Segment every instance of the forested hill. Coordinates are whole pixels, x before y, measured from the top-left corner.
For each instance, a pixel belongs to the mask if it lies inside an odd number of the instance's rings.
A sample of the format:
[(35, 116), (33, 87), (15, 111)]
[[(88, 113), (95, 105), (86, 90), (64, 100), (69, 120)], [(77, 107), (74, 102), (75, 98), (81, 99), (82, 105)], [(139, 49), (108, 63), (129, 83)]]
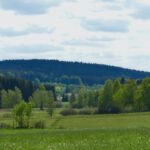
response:
[(85, 84), (91, 85), (94, 84), (100, 84), (104, 83), (105, 80), (110, 79), (121, 77), (139, 79), (141, 79), (145, 77), (150, 76), (150, 72), (144, 72), (117, 67), (105, 65), (95, 64), (91, 64), (75, 62), (68, 62), (53, 60), (38, 60), (34, 59), (36, 60), (10, 60), (0, 61), (0, 71), (2, 74), (9, 75), (21, 78), (28, 79), (33, 81), (52, 82), (72, 84), (79, 84), (81, 81)]

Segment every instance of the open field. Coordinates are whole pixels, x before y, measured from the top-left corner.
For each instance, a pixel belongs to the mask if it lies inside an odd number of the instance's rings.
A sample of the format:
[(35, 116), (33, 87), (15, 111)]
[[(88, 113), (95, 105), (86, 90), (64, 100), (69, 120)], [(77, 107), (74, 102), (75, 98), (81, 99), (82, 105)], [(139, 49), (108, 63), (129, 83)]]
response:
[[(39, 118), (37, 119), (42, 119), (46, 121), (46, 129), (14, 129), (16, 130), (10, 129), (0, 129), (0, 149), (5, 150), (136, 150), (149, 150), (150, 146), (150, 113), (132, 113), (128, 114), (108, 115), (81, 116), (72, 116), (64, 117), (60, 116), (56, 112), (53, 118), (49, 117), (46, 112), (34, 111), (33, 120)], [(7, 111), (0, 111), (0, 122), (5, 122), (10, 123), (12, 122), (11, 117)]]
[(150, 144), (150, 130), (148, 129), (101, 129), (93, 130), (95, 129), (87, 130), (82, 129), (74, 130), (47, 130), (43, 129), (45, 130), (2, 130), (0, 134), (0, 149), (5, 150), (102, 150), (143, 150), (149, 150)]

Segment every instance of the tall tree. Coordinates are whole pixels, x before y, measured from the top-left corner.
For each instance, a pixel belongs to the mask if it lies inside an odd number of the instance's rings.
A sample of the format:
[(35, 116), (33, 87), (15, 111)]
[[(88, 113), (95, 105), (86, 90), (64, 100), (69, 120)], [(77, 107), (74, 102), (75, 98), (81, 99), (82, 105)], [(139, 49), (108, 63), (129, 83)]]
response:
[(150, 110), (150, 78), (145, 78), (142, 82), (141, 86), (141, 90), (142, 98), (146, 107), (147, 107), (147, 110)]
[(15, 86), (15, 90), (7, 90), (9, 91), (3, 90), (1, 91), (1, 95), (2, 107), (5, 108), (11, 108), (15, 106), (15, 105), (19, 103), (23, 100), (21, 90), (16, 87)]
[(48, 113), (51, 117), (53, 115), (54, 109), (54, 96), (52, 92), (50, 90), (48, 93), (49, 98), (48, 105)]
[(79, 94), (77, 100), (78, 107), (81, 108), (86, 107), (88, 103), (87, 98), (86, 92), (86, 88), (83, 86), (82, 86), (79, 92)]
[(99, 113), (111, 113), (113, 110), (113, 82), (111, 80), (107, 80), (101, 93), (101, 97), (99, 101), (99, 109), (98, 107)]
[(136, 84), (135, 80), (128, 80), (124, 87), (124, 95), (125, 105), (127, 106), (128, 105), (132, 105), (133, 107), (134, 101), (134, 97), (137, 85)]
[(55, 97), (51, 94), (49, 93), (51, 92), (46, 91), (45, 87), (43, 86), (45, 85), (40, 85), (39, 89), (38, 89), (34, 92), (32, 97), (30, 97), (30, 101), (34, 102), (35, 106), (39, 108), (41, 109), (39, 110), (44, 110), (44, 107), (48, 108), (51, 103), (51, 100)]
[(135, 92), (134, 99), (134, 111), (141, 112), (146, 110), (146, 107), (144, 103), (143, 97), (142, 94), (143, 96), (142, 92), (143, 94), (141, 86), (142, 85), (138, 86)]
[(119, 90), (113, 95), (113, 98), (115, 106), (117, 107), (119, 111), (133, 111), (134, 102), (135, 94), (137, 86), (135, 81), (133, 80), (129, 80), (124, 84), (123, 84)]
[(114, 95), (117, 91), (118, 93), (118, 91), (121, 87), (120, 81), (121, 80), (117, 79), (114, 81), (113, 88), (113, 93)]

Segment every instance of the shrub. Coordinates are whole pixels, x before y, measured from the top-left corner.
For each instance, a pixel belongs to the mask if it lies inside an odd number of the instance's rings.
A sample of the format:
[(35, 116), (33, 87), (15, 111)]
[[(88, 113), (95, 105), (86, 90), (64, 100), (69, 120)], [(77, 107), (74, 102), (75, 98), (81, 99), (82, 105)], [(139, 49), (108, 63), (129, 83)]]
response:
[(71, 115), (76, 115), (77, 113), (78, 112), (74, 109), (70, 108), (66, 109), (65, 109), (60, 112), (60, 114), (64, 116)]
[(81, 109), (79, 112), (79, 114), (84, 115), (89, 115), (97, 113), (96, 112), (96, 110), (92, 108), (83, 108), (85, 109)]
[(74, 105), (73, 103), (71, 107), (74, 108), (76, 108), (79, 109), (84, 107), (82, 106), (78, 103), (74, 103)]
[(124, 108), (124, 112), (129, 113), (133, 112), (133, 107), (130, 105), (129, 105)]
[(92, 114), (99, 114), (98, 109), (94, 109), (94, 113)]
[(30, 119), (32, 111), (32, 104), (30, 103), (21, 102), (20, 104), (16, 105), (14, 109), (13, 110), (13, 117), (16, 124), (16, 127), (19, 128), (29, 128)]
[(43, 120), (39, 120), (35, 122), (33, 126), (33, 128), (35, 128), (44, 129), (45, 127), (45, 121)]
[(65, 127), (61, 125), (57, 128), (60, 129), (65, 129)]
[(12, 114), (10, 113), (5, 113), (5, 115), (4, 113), (2, 117), (5, 118), (11, 118), (12, 116)]
[(7, 124), (2, 122), (1, 124), (0, 122), (0, 129), (6, 129), (11, 128), (11, 126)]
[(52, 116), (54, 112), (54, 108), (53, 107), (49, 107), (47, 110), (48, 114), (52, 117)]
[(63, 106), (62, 102), (55, 102), (54, 105), (55, 108), (62, 108)]

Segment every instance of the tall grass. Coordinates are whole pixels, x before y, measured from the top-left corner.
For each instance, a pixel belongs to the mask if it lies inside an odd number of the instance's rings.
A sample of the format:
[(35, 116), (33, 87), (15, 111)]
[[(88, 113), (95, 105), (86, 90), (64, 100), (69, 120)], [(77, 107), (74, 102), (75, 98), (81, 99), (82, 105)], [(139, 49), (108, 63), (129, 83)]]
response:
[(112, 129), (106, 130), (108, 129), (88, 130), (54, 130), (14, 130), (6, 130), (1, 131), (0, 136), (0, 149), (3, 150), (143, 150), (149, 150), (150, 146), (150, 129), (143, 128), (145, 129)]

